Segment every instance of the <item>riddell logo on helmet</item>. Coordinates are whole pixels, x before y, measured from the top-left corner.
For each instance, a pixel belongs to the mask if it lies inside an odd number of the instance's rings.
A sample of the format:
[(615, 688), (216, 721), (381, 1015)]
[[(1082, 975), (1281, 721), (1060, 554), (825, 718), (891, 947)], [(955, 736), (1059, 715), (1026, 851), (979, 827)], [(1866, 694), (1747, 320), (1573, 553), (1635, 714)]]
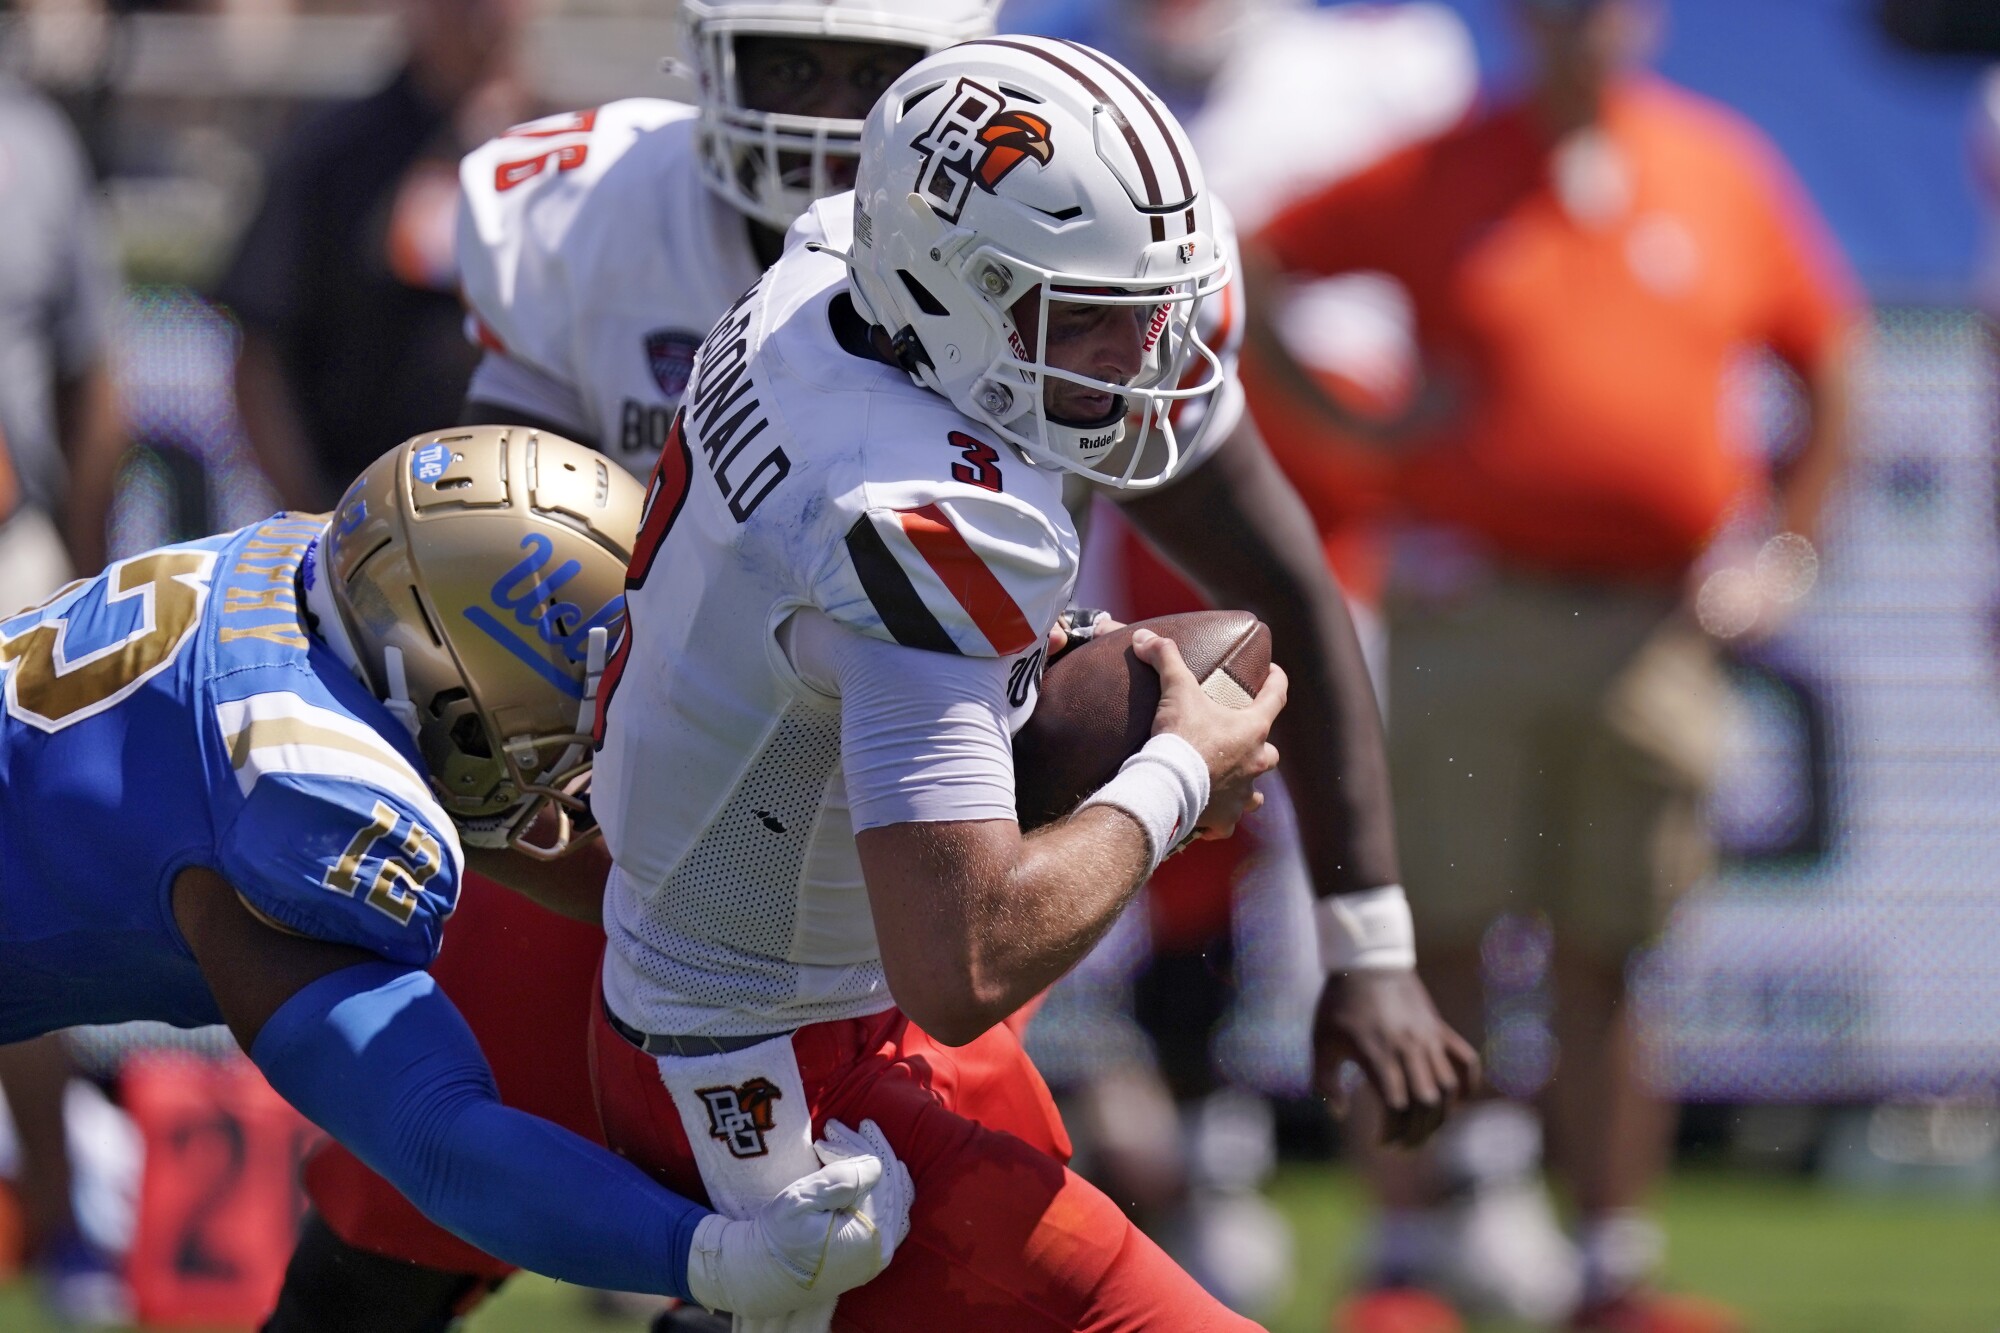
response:
[(961, 77), (930, 127), (911, 144), (923, 154), (916, 189), (945, 220), (956, 224), (974, 185), (991, 195), (1014, 169), (1030, 158), (1046, 166), (1055, 154), (1047, 119), (1025, 110), (1007, 109), (1001, 93)]

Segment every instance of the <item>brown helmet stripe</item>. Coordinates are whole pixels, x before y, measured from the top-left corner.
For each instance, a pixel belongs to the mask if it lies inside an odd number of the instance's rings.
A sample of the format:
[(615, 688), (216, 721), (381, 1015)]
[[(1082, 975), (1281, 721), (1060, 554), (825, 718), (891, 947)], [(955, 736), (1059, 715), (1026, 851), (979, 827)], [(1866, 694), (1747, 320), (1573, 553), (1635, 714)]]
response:
[(1126, 70), (1090, 49), (1072, 41), (1057, 39), (1083, 54), (1094, 57), (1129, 89), (1151, 116), (1170, 152), (1179, 176), (1183, 199), (1191, 198), (1194, 192), (1187, 165), (1172, 133), (1156, 101), (1146, 91)]
[[(1045, 60), (1076, 80), (1105, 108), (1124, 137), (1137, 162), (1150, 204), (1156, 209), (1164, 205), (1156, 171), (1136, 128), (1103, 87), (1080, 69), (1050, 52), (1024, 42), (989, 36), (962, 45), (994, 45), (1025, 52)], [(1153, 240), (1165, 239), (1164, 218), (1155, 212), (1151, 219)], [(1182, 176), (1184, 185), (1187, 177), (1183, 168)]]

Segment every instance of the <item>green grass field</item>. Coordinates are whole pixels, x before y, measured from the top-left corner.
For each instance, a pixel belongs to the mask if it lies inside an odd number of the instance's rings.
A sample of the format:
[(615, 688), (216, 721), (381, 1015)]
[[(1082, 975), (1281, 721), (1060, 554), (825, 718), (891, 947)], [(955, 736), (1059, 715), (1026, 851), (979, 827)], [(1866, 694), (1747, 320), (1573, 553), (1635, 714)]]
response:
[[(1972, 1204), (1909, 1196), (1875, 1197), (1836, 1193), (1799, 1180), (1695, 1172), (1673, 1180), (1661, 1204), (1671, 1243), (1669, 1284), (1731, 1302), (1749, 1316), (1754, 1333), (2000, 1333), (2000, 1198)], [(1273, 1195), (1297, 1228), (1301, 1273), (1296, 1298), (1268, 1325), (1274, 1333), (1320, 1333), (1346, 1278), (1361, 1223), (1361, 1197), (1352, 1175), (1340, 1169), (1299, 1166), (1283, 1171)], [(642, 1321), (594, 1317), (580, 1294), (541, 1279), (517, 1280), (469, 1321), (466, 1333), (638, 1333)], [(7, 1333), (58, 1333), (24, 1284), (0, 1290), (0, 1329)], [(1494, 1327), (1480, 1333), (1516, 1333)]]

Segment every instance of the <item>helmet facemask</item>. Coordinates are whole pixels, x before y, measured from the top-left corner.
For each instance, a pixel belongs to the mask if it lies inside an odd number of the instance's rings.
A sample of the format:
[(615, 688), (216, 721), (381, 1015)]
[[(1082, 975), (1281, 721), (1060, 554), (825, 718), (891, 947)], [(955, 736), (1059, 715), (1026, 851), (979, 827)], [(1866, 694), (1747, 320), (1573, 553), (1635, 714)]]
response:
[(699, 43), (697, 60), (703, 81), (715, 80), (715, 92), (702, 98), (702, 164), (704, 181), (728, 203), (750, 218), (776, 230), (785, 230), (817, 200), (847, 187), (858, 158), (863, 120), (779, 113), (747, 107), (741, 94), (736, 60), (738, 38), (763, 36), (720, 23), (706, 26), (691, 39)]
[[(1030, 460), (1122, 489), (1146, 489), (1173, 476), (1183, 452), (1173, 410), (1182, 401), (1209, 396), (1225, 382), (1221, 359), (1198, 334), (1200, 306), (1228, 280), (1221, 262), (1163, 285), (1107, 284), (1102, 277), (1057, 273), (983, 249), (967, 261), (968, 286), (999, 332), (998, 351), (985, 374), (974, 381), (959, 406), (1020, 448)], [(1053, 364), (1049, 352), (1052, 330), (1089, 308), (1129, 311), (1139, 334), (1141, 359), (1136, 373), (1122, 383)], [(1050, 402), (1065, 396), (1063, 384), (1111, 398), (1108, 410), (1094, 419), (1063, 413)], [(1014, 314), (1023, 298), (1032, 304), (1032, 347)]]
[(458, 801), (445, 803), (469, 845), (502, 846), (540, 860), (557, 860), (599, 833), (587, 799), (594, 756), (592, 732), (600, 682), (608, 655), (611, 631), (599, 625), (589, 629), (584, 692), (575, 733), (545, 732), (496, 742), (482, 710), (466, 688), (445, 689), (430, 699), (418, 740), (438, 791), (457, 790)]
[(743, 87), (743, 42), (770, 39), (904, 48), (912, 60), (991, 30), (994, 0), (687, 0), (682, 6), (685, 46), (696, 80), (701, 116), (700, 159), (704, 182), (727, 203), (753, 220), (781, 232), (818, 200), (850, 187), (865, 119), (788, 113), (753, 106)]
[[(1161, 268), (1164, 281), (1059, 271), (985, 245), (970, 230), (958, 230), (932, 250), (931, 283), (903, 269), (900, 294), (864, 273), (856, 284), (857, 304), (879, 324), (909, 331), (905, 367), (918, 380), (1019, 448), (1031, 461), (1121, 489), (1148, 489), (1173, 477), (1184, 451), (1174, 418), (1179, 404), (1215, 393), (1227, 379), (1220, 357), (1199, 333), (1199, 312), (1230, 280), (1228, 266), (1210, 239), (1162, 244), (1167, 256), (1148, 253), (1139, 264), (1141, 273)], [(1053, 305), (1129, 308), (1143, 321), (1140, 367), (1128, 382), (1117, 383), (1053, 364), (1048, 359)], [(1114, 398), (1111, 410), (1097, 420), (1068, 420), (1049, 409), (1054, 380)], [(983, 373), (970, 375), (957, 363), (967, 316), (985, 326), (989, 336), (977, 340), (993, 349)], [(1033, 347), (1012, 313), (1024, 296), (1035, 303)]]

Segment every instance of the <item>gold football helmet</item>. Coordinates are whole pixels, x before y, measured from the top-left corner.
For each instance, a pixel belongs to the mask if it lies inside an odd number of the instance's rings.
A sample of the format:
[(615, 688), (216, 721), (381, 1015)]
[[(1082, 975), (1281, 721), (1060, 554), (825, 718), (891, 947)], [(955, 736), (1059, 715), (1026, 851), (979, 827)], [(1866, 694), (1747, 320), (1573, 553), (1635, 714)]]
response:
[[(597, 452), (550, 433), (519, 427), (461, 427), (410, 438), (368, 467), (345, 492), (304, 575), (308, 605), (323, 636), (415, 736), (440, 799), (470, 845), (513, 848), (545, 858), (562, 854), (589, 836), (585, 798), (597, 680), (624, 617), (624, 578), (645, 498), (641, 484)], [(540, 814), (554, 806), (553, 837)]]

